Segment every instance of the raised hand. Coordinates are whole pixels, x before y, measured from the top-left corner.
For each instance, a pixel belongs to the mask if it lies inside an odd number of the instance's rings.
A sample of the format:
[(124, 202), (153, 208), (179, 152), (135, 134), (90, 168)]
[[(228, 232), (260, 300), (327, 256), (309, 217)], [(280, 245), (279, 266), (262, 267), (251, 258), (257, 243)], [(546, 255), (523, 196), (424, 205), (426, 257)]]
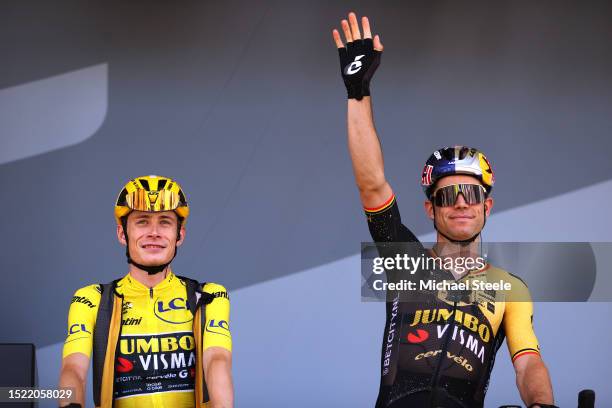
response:
[(373, 39), (368, 18), (364, 16), (361, 19), (363, 30), (363, 39), (362, 39), (359, 25), (355, 13), (350, 12), (348, 16), (348, 22), (345, 18), (341, 21), (341, 25), (346, 41), (346, 48), (343, 43), (340, 34), (337, 29), (333, 30), (332, 35), (339, 52), (341, 71), (342, 77), (346, 86), (349, 99), (355, 99), (360, 100), (365, 96), (370, 96), (369, 84), (380, 62), (383, 46), (378, 35), (375, 35)]

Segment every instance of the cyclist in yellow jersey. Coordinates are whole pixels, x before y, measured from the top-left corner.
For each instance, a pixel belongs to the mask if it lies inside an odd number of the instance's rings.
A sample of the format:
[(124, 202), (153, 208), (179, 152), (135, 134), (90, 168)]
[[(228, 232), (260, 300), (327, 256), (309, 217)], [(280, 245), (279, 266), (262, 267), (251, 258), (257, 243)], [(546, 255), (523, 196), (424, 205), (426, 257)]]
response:
[(201, 283), (175, 275), (169, 266), (185, 238), (185, 224), (189, 211), (185, 195), (178, 183), (171, 179), (157, 176), (147, 176), (129, 180), (119, 195), (115, 208), (118, 241), (126, 247), (129, 269), (125, 276), (109, 284), (93, 284), (77, 290), (72, 299), (68, 319), (68, 334), (64, 345), (60, 387), (74, 387), (75, 397), (59, 406), (84, 407), (86, 375), (92, 360), (94, 406), (123, 408), (140, 407), (233, 407), (233, 388), (231, 372), (232, 341), (229, 326), (230, 301), (225, 287), (214, 283)]
[[(488, 297), (473, 297), (487, 294), (474, 290), (454, 293), (452, 298), (442, 290), (422, 290), (410, 294), (411, 299), (401, 298), (399, 290), (387, 289), (387, 315), (383, 340), (381, 364), (381, 379), (376, 408), (430, 407), (435, 408), (482, 408), (496, 352), (506, 337), (516, 373), (516, 383), (523, 400), (529, 407), (552, 407), (553, 397), (549, 375), (540, 355), (538, 343), (532, 325), (532, 305), (527, 287), (521, 280), (505, 271), (488, 265), (461, 274), (445, 268), (410, 271), (420, 277), (438, 277), (448, 282), (459, 283), (484, 277), (509, 281), (514, 289), (501, 302), (495, 294)], [(395, 195), (385, 176), (382, 150), (374, 123), (369, 84), (380, 62), (383, 46), (378, 35), (373, 36), (367, 17), (363, 17), (360, 25), (355, 14), (350, 12), (348, 19), (340, 22), (346, 46), (337, 30), (333, 30), (333, 38), (339, 53), (342, 77), (348, 93), (348, 143), (356, 181), (372, 238), (381, 243), (401, 242), (418, 256), (427, 251), (412, 232), (402, 223)], [(466, 254), (479, 254), (480, 234), (493, 205), (493, 199), (490, 195), (494, 182), (493, 171), (483, 152), (463, 146), (453, 146), (436, 150), (427, 161), (422, 173), (421, 184), (426, 195), (425, 210), (437, 233), (437, 241), (433, 257), (465, 258)], [(397, 273), (387, 272), (387, 280), (394, 283)], [(392, 245), (385, 244), (378, 247), (380, 254)]]

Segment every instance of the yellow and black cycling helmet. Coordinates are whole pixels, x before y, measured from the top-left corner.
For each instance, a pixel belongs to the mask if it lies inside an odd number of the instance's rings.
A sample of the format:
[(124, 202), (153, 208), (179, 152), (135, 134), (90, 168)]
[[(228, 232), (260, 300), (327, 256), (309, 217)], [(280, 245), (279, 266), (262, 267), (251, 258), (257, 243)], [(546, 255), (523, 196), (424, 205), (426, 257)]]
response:
[(169, 178), (155, 175), (149, 175), (130, 180), (122, 189), (116, 201), (114, 213), (118, 225), (122, 225), (122, 218), (126, 216), (132, 211), (160, 212), (165, 211), (174, 211), (177, 215), (183, 226), (189, 215), (189, 209), (185, 195), (180, 185), (175, 181)]
[[(177, 215), (179, 221), (176, 240), (180, 240), (180, 227), (184, 226), (189, 215), (189, 209), (185, 195), (180, 185), (170, 178), (153, 175), (135, 178), (129, 181), (122, 189), (116, 201), (114, 213), (117, 224), (122, 226), (124, 231), (126, 243), (129, 239), (127, 232), (127, 216), (132, 211), (160, 212), (167, 211), (174, 211)], [(176, 255), (177, 247), (170, 262), (158, 265), (142, 265), (130, 258), (129, 243), (126, 247), (127, 262), (134, 265), (152, 275), (163, 271), (172, 261)]]

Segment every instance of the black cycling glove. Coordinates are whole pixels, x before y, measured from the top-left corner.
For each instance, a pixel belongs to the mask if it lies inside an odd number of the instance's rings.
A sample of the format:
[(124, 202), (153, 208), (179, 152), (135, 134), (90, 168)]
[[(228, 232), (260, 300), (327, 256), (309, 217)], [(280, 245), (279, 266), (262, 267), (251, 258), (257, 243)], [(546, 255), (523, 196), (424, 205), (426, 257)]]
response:
[(379, 65), (382, 52), (373, 49), (373, 39), (361, 39), (346, 43), (346, 47), (338, 48), (339, 53), (341, 70), (342, 77), (346, 86), (349, 99), (355, 99), (360, 100), (365, 96), (370, 96), (369, 84), (376, 70)]

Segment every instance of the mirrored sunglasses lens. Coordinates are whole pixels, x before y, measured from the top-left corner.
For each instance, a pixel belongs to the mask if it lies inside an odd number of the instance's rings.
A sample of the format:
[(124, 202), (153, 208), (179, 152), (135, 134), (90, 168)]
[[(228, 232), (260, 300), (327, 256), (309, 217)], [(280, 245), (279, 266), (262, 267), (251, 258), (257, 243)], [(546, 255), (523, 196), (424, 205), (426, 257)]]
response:
[(440, 189), (435, 193), (435, 205), (440, 207), (444, 207), (454, 205), (456, 198), (455, 185), (450, 185), (452, 186), (447, 186)]
[(468, 205), (478, 204), (484, 202), (484, 194), (482, 186), (470, 184), (465, 185), (460, 185), (459, 190), (463, 195), (465, 200)]
[(138, 190), (126, 195), (126, 204), (130, 209), (140, 211), (170, 211), (176, 209), (180, 203), (180, 198), (178, 194), (174, 192), (166, 190), (148, 192), (144, 190)]
[(469, 184), (457, 184), (443, 187), (436, 191), (434, 198), (434, 203), (436, 206), (443, 207), (451, 206), (455, 205), (459, 192), (463, 195), (465, 202), (469, 205), (481, 203), (485, 200), (485, 193), (483, 187), (479, 185)]

